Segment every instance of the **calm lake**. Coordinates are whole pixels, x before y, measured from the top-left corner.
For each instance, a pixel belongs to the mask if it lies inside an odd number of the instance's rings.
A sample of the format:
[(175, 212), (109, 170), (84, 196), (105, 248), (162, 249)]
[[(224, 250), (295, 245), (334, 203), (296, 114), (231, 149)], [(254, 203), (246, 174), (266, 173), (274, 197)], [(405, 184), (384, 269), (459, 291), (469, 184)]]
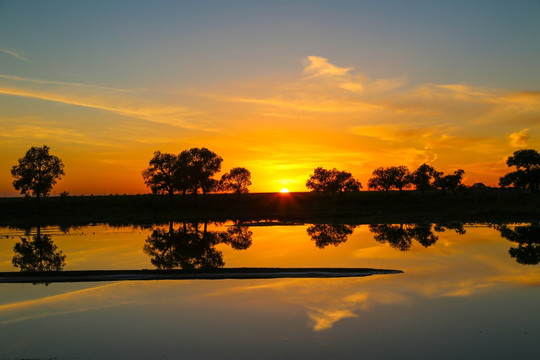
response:
[(354, 359), (477, 359), (540, 358), (540, 266), (540, 227), (527, 224), (513, 224), (502, 226), (445, 224), (413, 225), (278, 225), (267, 223), (248, 226), (227, 222), (190, 224), (178, 223), (139, 227), (116, 227), (101, 225), (64, 229), (53, 227), (22, 229), (0, 228), (0, 272), (17, 272), (21, 269), (105, 270), (236, 267), (351, 267), (403, 270), (402, 274), (377, 275), (357, 278), (243, 280), (180, 280), (31, 284), (0, 284), (0, 359)]

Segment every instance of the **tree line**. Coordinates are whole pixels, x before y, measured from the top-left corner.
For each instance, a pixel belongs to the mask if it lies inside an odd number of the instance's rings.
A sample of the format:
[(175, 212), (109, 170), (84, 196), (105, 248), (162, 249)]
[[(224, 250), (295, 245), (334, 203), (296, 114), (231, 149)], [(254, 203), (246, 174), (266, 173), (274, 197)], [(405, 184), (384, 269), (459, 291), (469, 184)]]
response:
[[(167, 194), (172, 197), (175, 193), (196, 195), (199, 191), (204, 195), (210, 192), (233, 192), (239, 195), (248, 192), (248, 187), (252, 184), (250, 171), (243, 167), (236, 167), (225, 173), (218, 179), (213, 177), (221, 171), (222, 157), (204, 147), (185, 150), (178, 154), (163, 153), (157, 150), (150, 160), (147, 168), (141, 172), (145, 185), (155, 194)], [(430, 165), (424, 163), (412, 172), (405, 166), (380, 167), (374, 170), (368, 182), (368, 189), (380, 191), (401, 190), (413, 188), (423, 193), (431, 189), (454, 191), (464, 188), (462, 181), (465, 170), (459, 169), (450, 174), (437, 171)], [(14, 188), (22, 194), (38, 198), (47, 196), (57, 182), (65, 175), (64, 166), (60, 158), (49, 153), (50, 148), (45, 145), (41, 147), (31, 147), (11, 170)], [(499, 186), (504, 187), (526, 188), (533, 192), (538, 192), (540, 185), (540, 154), (534, 149), (523, 149), (516, 151), (507, 158), (506, 164), (516, 169), (499, 178)], [(363, 185), (350, 172), (333, 169), (329, 170), (318, 166), (306, 181), (306, 188), (316, 192), (340, 193), (361, 191)]]
[[(408, 189), (413, 187), (423, 193), (430, 189), (450, 190), (455, 191), (464, 187), (462, 183), (463, 176), (465, 172), (461, 169), (457, 170), (452, 174), (445, 174), (436, 170), (430, 165), (423, 163), (413, 173), (405, 166), (380, 167), (374, 170), (368, 182), (368, 188), (371, 190), (383, 191)], [(328, 170), (318, 167), (310, 177), (306, 183), (306, 187), (314, 191), (336, 192), (359, 191), (362, 187), (361, 183), (357, 180), (353, 178), (351, 174), (345, 171), (340, 171), (336, 169)]]

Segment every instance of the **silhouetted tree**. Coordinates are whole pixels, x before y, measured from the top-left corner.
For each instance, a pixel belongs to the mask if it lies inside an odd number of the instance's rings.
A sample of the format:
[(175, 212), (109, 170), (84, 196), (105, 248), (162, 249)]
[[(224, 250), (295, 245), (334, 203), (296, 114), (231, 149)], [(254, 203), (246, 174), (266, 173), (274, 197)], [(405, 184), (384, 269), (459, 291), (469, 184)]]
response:
[(156, 151), (153, 158), (149, 162), (149, 167), (142, 172), (142, 174), (145, 184), (151, 189), (154, 194), (160, 194), (165, 193), (172, 196), (177, 188), (178, 160), (178, 156), (167, 153), (161, 153), (160, 151)]
[(461, 169), (459, 169), (452, 174), (444, 175), (439, 172), (434, 181), (433, 186), (444, 191), (447, 190), (455, 191), (465, 186), (462, 183), (462, 179), (465, 172)]
[(424, 163), (425, 164), (420, 165), (418, 169), (413, 172), (410, 177), (410, 182), (414, 185), (416, 189), (421, 191), (423, 195), (423, 193), (433, 187), (433, 183), (436, 178), (441, 175), (433, 167), (429, 165)]
[(515, 258), (518, 263), (526, 265), (535, 265), (540, 263), (540, 225), (537, 223), (524, 226), (517, 226), (512, 229), (506, 225), (494, 226), (500, 232), (501, 236), (517, 244), (517, 247), (510, 248), (509, 253), (512, 258)]
[(64, 166), (61, 160), (56, 156), (49, 154), (49, 147), (45, 145), (42, 147), (32, 147), (26, 152), (25, 156), (18, 160), (18, 165), (12, 166), (11, 173), (14, 178), (13, 185), (16, 190), (20, 190), (21, 194), (26, 194), (31, 193), (39, 199), (42, 196), (47, 196), (57, 181), (65, 174), (63, 170)]
[(219, 182), (212, 177), (221, 170), (221, 164), (223, 160), (222, 158), (213, 152), (205, 148), (192, 148), (181, 153), (180, 156), (186, 158), (187, 164), (189, 171), (192, 187), (193, 185), (194, 195), (200, 187), (204, 196), (206, 193), (218, 188)]
[(316, 246), (322, 249), (329, 245), (337, 246), (342, 243), (346, 242), (355, 229), (355, 225), (337, 224), (333, 225), (329, 224), (315, 224), (307, 227), (307, 233), (311, 238), (315, 242)]
[(306, 188), (319, 192), (330, 192), (334, 193), (341, 192), (346, 192), (359, 191), (362, 187), (361, 183), (353, 177), (351, 173), (344, 171), (340, 171), (335, 168), (331, 170), (327, 170), (321, 167), (317, 167), (306, 183)]
[(401, 192), (403, 188), (407, 188), (411, 185), (410, 180), (410, 174), (409, 169), (405, 166), (395, 166), (386, 168), (381, 167), (376, 169), (372, 172), (373, 177), (369, 179), (368, 186), (371, 189), (388, 191), (393, 188), (397, 189)]
[(64, 268), (66, 256), (61, 251), (57, 251), (57, 247), (52, 241), (50, 235), (40, 235), (40, 229), (38, 228), (37, 233), (33, 236), (31, 240), (27, 238), (21, 237), (21, 242), (15, 244), (14, 249), (15, 254), (12, 260), (13, 265), (21, 270), (21, 272), (27, 272), (60, 271)]
[(230, 170), (229, 172), (222, 175), (220, 183), (221, 185), (221, 189), (227, 191), (232, 191), (240, 196), (243, 193), (248, 193), (248, 188), (251, 184), (251, 175), (250, 171), (245, 168), (241, 167), (237, 167)]
[(528, 187), (533, 192), (537, 192), (540, 184), (540, 155), (536, 150), (530, 149), (516, 150), (511, 157), (509, 157), (506, 162), (509, 167), (515, 166), (517, 170), (513, 172), (511, 172), (500, 178), (499, 183), (500, 186), (504, 187), (513, 185), (514, 187), (521, 188)]

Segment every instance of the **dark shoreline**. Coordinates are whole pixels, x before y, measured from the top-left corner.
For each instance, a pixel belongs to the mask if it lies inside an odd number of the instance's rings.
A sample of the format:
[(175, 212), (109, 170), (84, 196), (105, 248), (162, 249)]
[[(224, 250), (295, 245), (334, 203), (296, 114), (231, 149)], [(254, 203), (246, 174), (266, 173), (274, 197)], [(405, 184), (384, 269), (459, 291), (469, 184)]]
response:
[(365, 276), (404, 273), (399, 270), (360, 268), (223, 268), (219, 269), (199, 270), (99, 270), (77, 271), (31, 272), (0, 272), (0, 283), (43, 283), (66, 282), (128, 281), (157, 280), (212, 280), (235, 279), (264, 279), (287, 278), (326, 278), (349, 277), (361, 277)]
[(367, 191), (356, 193), (328, 194), (324, 193), (252, 193), (239, 196), (232, 194), (214, 194), (183, 197), (177, 194), (173, 198), (163, 195), (72, 196), (43, 198), (38, 201), (34, 198), (0, 198), (0, 226), (41, 226), (52, 225), (81, 226), (100, 223), (119, 225), (161, 224), (171, 221), (219, 221), (234, 220), (244, 222), (252, 222), (272, 220), (284, 223), (345, 223), (358, 224), (381, 223), (456, 222), (537, 222), (540, 218), (540, 194), (532, 194), (527, 191), (512, 189), (468, 189), (457, 193), (435, 191), (422, 194), (416, 191), (390, 192), (379, 192)]

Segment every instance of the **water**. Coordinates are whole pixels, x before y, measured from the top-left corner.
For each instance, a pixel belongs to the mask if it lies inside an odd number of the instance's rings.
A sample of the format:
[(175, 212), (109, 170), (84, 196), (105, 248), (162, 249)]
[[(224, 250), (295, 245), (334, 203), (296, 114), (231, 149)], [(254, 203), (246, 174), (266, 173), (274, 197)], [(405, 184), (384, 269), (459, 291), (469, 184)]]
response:
[[(538, 228), (515, 225), (500, 228), (484, 226), (437, 226), (393, 225), (329, 226), (315, 225), (242, 227), (229, 223), (198, 225), (176, 223), (153, 227), (129, 227), (91, 226), (74, 229), (41, 228), (39, 232), (49, 245), (48, 259), (62, 258), (63, 270), (112, 269), (149, 269), (173, 267), (366, 267), (404, 270), (403, 274), (334, 279), (216, 280), (182, 281), (143, 281), (98, 283), (0, 284), (0, 359), (24, 358), (95, 359), (253, 359), (346, 359), (362, 357), (372, 359), (473, 359), (540, 358), (540, 310), (540, 268), (533, 264), (540, 259)], [(13, 248), (25, 238), (35, 246), (36, 228), (26, 235), (24, 230), (0, 228), (0, 271), (20, 271), (11, 262), (19, 254)]]

